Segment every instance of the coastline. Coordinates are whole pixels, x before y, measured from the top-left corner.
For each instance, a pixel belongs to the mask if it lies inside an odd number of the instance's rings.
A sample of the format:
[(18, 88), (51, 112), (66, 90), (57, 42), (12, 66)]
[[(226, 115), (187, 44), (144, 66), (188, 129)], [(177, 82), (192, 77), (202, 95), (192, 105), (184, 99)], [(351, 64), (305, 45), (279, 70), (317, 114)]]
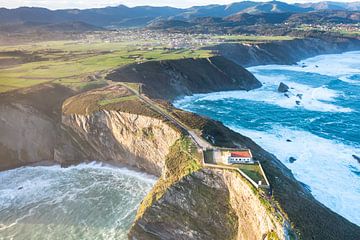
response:
[[(297, 180), (301, 183), (307, 188), (309, 188), (308, 191), (312, 193), (316, 199), (320, 200), (329, 207), (333, 209), (340, 214), (343, 210), (341, 206), (347, 203), (341, 200), (338, 204), (331, 201), (332, 197), (336, 198), (336, 196), (328, 195), (329, 199), (319, 194), (322, 192), (317, 189), (319, 188), (318, 184), (314, 186), (311, 184), (309, 182), (309, 178), (301, 177), (301, 174), (297, 171), (290, 166), (302, 164), (299, 162), (289, 164), (288, 160), (290, 156), (295, 157), (297, 159), (301, 158), (301, 154), (296, 151), (292, 152), (284, 150), (285, 154), (279, 154), (281, 148), (286, 148), (293, 149), (288, 145), (294, 144), (298, 144), (298, 146), (303, 146), (301, 141), (304, 141), (301, 139), (299, 139), (290, 132), (286, 132), (286, 136), (283, 136), (283, 138), (277, 142), (275, 136), (272, 138), (269, 137), (271, 133), (277, 135), (281, 134), (280, 129), (267, 132), (264, 128), (263, 130), (257, 129), (252, 129), (251, 124), (245, 128), (246, 124), (237, 126), (229, 119), (223, 122), (222, 120), (221, 114), (215, 114), (216, 110), (211, 110), (211, 100), (216, 102), (228, 98), (240, 99), (246, 101), (253, 101), (258, 102), (259, 106), (262, 102), (262, 99), (254, 100), (254, 96), (241, 98), (236, 96), (236, 91), (232, 92), (225, 91), (221, 92), (212, 93), (204, 94), (196, 94), (193, 96), (189, 96), (178, 99), (174, 103), (175, 106), (180, 108), (184, 110), (194, 112), (200, 114), (205, 114), (205, 116), (209, 117), (213, 116), (216, 121), (221, 121), (227, 126), (233, 130), (241, 134), (248, 136), (257, 142), (268, 151), (275, 154), (287, 168), (292, 170)], [(330, 146), (335, 147), (338, 145), (331, 139), (322, 138), (316, 135), (319, 139), (312, 140), (311, 136), (305, 135), (306, 139), (309, 141), (315, 141), (312, 143), (320, 148), (320, 143), (326, 144), (328, 151)], [(322, 59), (322, 57), (331, 56), (339, 56), (343, 55), (344, 57), (349, 54), (358, 53), (360, 51), (351, 51), (338, 54), (324, 54), (314, 57), (307, 59), (303, 59), (297, 63), (302, 62), (306, 60), (318, 59)], [(349, 149), (343, 150), (347, 153), (342, 154), (341, 157), (347, 157), (347, 164), (350, 164), (349, 161), (352, 160), (351, 154), (357, 154), (355, 146), (348, 146)], [(343, 212), (344, 216), (346, 216), (354, 221), (354, 216), (348, 210), (346, 214)], [(284, 109), (294, 110), (300, 106), (295, 105)], [(285, 107), (275, 104), (277, 103), (267, 103), (266, 103), (278, 108)], [(282, 68), (278, 65), (265, 65), (267, 69), (272, 67), (270, 66), (279, 66), (275, 69)], [(187, 106), (187, 105), (191, 106), (194, 101), (199, 101), (198, 105), (194, 104), (193, 108)], [(297, 69), (293, 69), (300, 71), (308, 72), (300, 67)], [(270, 144), (264, 144), (265, 139), (272, 142)], [(318, 71), (322, 72), (321, 66), (320, 64), (319, 68), (314, 68)], [(272, 144), (279, 145), (279, 148), (272, 146), (271, 148)], [(306, 171), (305, 166), (301, 168), (305, 173)], [(346, 167), (349, 173), (347, 174), (351, 174), (351, 170)], [(338, 147), (341, 149), (342, 143), (340, 142)], [(247, 93), (242, 94), (242, 92), (239, 92), (239, 95), (246, 95)], [(314, 188), (312, 192), (308, 185)], [(229, 113), (231, 117), (235, 117), (233, 114)], [(354, 147), (353, 151), (350, 150), (350, 147)], [(351, 182), (351, 178), (345, 178)], [(337, 165), (335, 165), (339, 167), (339, 172), (342, 168)], [(356, 164), (355, 159), (352, 164)], [(220, 105), (214, 105), (217, 106), (221, 109)], [(261, 130), (265, 133), (260, 134)], [(303, 130), (304, 134), (308, 132)], [(324, 154), (322, 151), (318, 154)], [(324, 184), (326, 190), (326, 181)], [(315, 158), (318, 156), (314, 155), (313, 157)], [(348, 195), (344, 193), (344, 196), (348, 196)], [(232, 112), (231, 109), (227, 111)], [(309, 175), (313, 177), (311, 179), (316, 176)], [(344, 171), (341, 172), (345, 175)], [(290, 64), (285, 66), (291, 66)], [(356, 224), (359, 225), (358, 221)], [(198, 109), (198, 112), (195, 110)], [(279, 82), (282, 80), (278, 80)], [(231, 100), (228, 104), (230, 104)], [(220, 102), (216, 103), (220, 104)], [(241, 108), (241, 104), (240, 107), (237, 108)], [(282, 144), (280, 148), (281, 142)], [(302, 108), (303, 106), (299, 107)], [(288, 125), (285, 126), (289, 127)]]
[[(259, 147), (249, 139), (245, 137), (246, 138), (245, 142), (256, 149), (257, 149), (258, 153), (259, 156), (263, 155), (262, 159), (269, 158), (272, 163), (267, 162), (267, 167), (273, 168), (277, 168), (283, 170), (281, 173), (286, 180), (285, 182), (288, 184), (288, 178), (291, 183), (296, 185), (296, 190), (303, 191), (304, 191), (305, 187), (299, 188), (296, 184), (298, 183), (293, 183), (291, 179), (292, 174), (287, 170), (282, 167), (284, 167), (282, 163), (278, 162), (277, 161), (275, 157), (270, 157), (273, 156), (271, 153), (266, 152)], [(275, 173), (279, 174), (279, 172), (274, 171), (274, 175), (272, 175), (272, 181), (275, 181), (276, 177)], [(306, 196), (304, 199), (312, 201), (310, 197), (306, 195), (307, 193), (303, 192)], [(311, 206), (314, 208), (319, 207), (316, 202)], [(325, 210), (322, 210), (323, 213), (332, 215)], [(284, 193), (280, 191), (280, 193), (277, 193), (278, 196)], [(49, 164), (49, 162), (45, 161), (44, 164)], [(342, 222), (341, 218), (339, 221)], [(333, 217), (336, 218), (336, 217), (337, 216)], [(280, 187), (280, 182), (279, 185)]]

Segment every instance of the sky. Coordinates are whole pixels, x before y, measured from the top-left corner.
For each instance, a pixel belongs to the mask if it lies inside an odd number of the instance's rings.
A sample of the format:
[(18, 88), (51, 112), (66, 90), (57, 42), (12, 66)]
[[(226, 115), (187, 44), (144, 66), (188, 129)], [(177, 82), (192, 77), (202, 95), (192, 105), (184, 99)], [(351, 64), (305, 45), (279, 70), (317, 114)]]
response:
[[(195, 0), (151, 0), (153, 1), (145, 0), (83, 0), (0, 0), (0, 7), (13, 8), (22, 6), (26, 6), (43, 7), (51, 9), (60, 9), (77, 8), (81, 9), (88, 8), (92, 8), (110, 6), (116, 6), (122, 4), (129, 6), (129, 7), (146, 5), (157, 6), (170, 6), (175, 7), (184, 8), (196, 5), (223, 4), (228, 4), (234, 2), (240, 2), (240, 0)], [(283, 0), (283, 2), (291, 3), (298, 2), (319, 2), (319, 0)], [(360, 0), (333, 0), (340, 2), (354, 2)]]

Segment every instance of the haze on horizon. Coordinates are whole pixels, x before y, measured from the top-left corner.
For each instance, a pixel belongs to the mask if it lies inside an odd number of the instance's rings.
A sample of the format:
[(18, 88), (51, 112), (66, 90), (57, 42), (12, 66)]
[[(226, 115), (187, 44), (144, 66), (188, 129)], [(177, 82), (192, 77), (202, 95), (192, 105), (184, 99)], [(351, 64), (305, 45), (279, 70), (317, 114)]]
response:
[[(242, 1), (230, 0), (197, 0), (195, 5), (194, 0), (187, 0), (179, 1), (171, 0), (173, 1), (165, 0), (153, 0), (150, 5), (148, 0), (104, 0), (100, 1), (96, 0), (14, 0), (10, 1), (2, 0), (0, 2), (0, 7), (10, 8), (14, 8), (27, 6), (28, 7), (42, 7), (52, 9), (75, 9), (73, 8), (81, 9), (94, 8), (110, 6), (117, 6), (121, 4), (131, 7), (148, 5), (153, 6), (168, 6), (181, 8), (185, 8), (190, 7), (196, 5), (197, 6), (213, 4), (228, 4)], [(284, 0), (281, 2), (292, 3), (299, 3), (322, 2), (318, 0)], [(356, 2), (360, 0), (333, 0), (339, 2)], [(255, 1), (261, 2), (265, 2), (268, 0), (252, 0)]]

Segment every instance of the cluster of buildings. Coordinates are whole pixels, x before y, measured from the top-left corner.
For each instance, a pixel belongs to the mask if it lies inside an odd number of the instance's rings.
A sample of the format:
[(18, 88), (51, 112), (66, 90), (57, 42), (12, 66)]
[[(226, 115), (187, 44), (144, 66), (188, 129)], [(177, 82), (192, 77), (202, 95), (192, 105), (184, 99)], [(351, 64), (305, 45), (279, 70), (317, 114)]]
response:
[(321, 24), (323, 25), (315, 24), (303, 24), (302, 23), (301, 28), (312, 30), (324, 31), (331, 32), (347, 33), (352, 34), (350, 33), (355, 33), (359, 34), (360, 32), (360, 23), (355, 23), (357, 24)]
[(144, 48), (144, 49), (160, 47), (166, 47), (170, 49), (197, 49), (203, 46), (209, 45), (215, 41), (222, 41), (220, 40), (215, 40), (212, 35), (206, 34), (194, 34), (171, 32), (167, 32), (154, 30), (134, 29), (121, 29), (117, 30), (110, 31), (105, 34), (102, 32), (93, 32), (84, 36), (83, 37), (84, 41), (88, 43), (96, 42), (100, 41), (106, 43), (124, 43), (131, 44), (134, 46)]

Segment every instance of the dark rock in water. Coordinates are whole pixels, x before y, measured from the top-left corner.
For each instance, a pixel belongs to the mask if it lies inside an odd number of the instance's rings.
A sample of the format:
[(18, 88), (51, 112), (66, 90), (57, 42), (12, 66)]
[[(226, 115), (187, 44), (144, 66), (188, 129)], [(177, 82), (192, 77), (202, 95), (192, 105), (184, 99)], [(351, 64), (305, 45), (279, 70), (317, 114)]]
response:
[(360, 157), (356, 155), (352, 155), (353, 158), (358, 161), (359, 165), (360, 163)]
[(290, 157), (289, 160), (290, 163), (294, 163), (297, 159), (293, 157)]
[(290, 98), (290, 96), (289, 95), (285, 93), (284, 96), (287, 96), (285, 97)]
[(288, 142), (292, 142), (293, 141), (289, 139), (285, 140)]
[(289, 88), (287, 85), (282, 82), (281, 82), (278, 88), (278, 92), (279, 92), (283, 93), (288, 92)]
[(299, 105), (300, 105), (301, 101), (296, 101), (296, 104)]
[(302, 99), (303, 95), (304, 94), (297, 94), (296, 96), (300, 99)]

